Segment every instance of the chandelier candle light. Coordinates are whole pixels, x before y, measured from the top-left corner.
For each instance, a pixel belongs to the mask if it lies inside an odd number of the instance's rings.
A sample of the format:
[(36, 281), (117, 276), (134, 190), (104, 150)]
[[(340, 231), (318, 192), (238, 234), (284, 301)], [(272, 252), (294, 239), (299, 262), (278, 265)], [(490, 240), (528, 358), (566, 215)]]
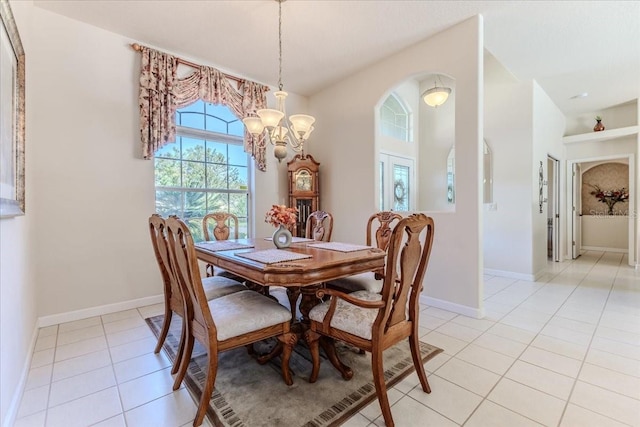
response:
[(247, 117), (242, 120), (248, 131), (256, 138), (266, 130), (268, 139), (274, 146), (274, 155), (280, 163), (287, 155), (287, 143), (296, 151), (301, 151), (304, 158), (304, 144), (314, 129), (313, 125), (315, 118), (309, 115), (297, 114), (286, 118), (285, 101), (288, 93), (283, 91), (282, 74), (282, 4), (283, 0), (277, 0), (279, 9), (278, 9), (279, 69), (278, 91), (274, 93), (276, 100), (276, 109), (261, 109), (256, 112), (258, 117)]

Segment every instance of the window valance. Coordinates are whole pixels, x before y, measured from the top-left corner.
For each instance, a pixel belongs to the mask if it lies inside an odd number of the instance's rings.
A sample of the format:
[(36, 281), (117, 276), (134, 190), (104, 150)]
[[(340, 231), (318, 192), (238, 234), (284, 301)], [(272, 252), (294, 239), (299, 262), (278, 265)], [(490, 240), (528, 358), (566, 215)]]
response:
[[(185, 63), (190, 66), (194, 65), (169, 54), (143, 46), (134, 45), (134, 49), (139, 50), (142, 55), (139, 98), (141, 139), (144, 159), (151, 159), (156, 151), (166, 144), (174, 142), (176, 137), (176, 110), (199, 100), (215, 104), (222, 104), (230, 108), (239, 119), (254, 114), (258, 109), (266, 108), (266, 94), (270, 88), (266, 86), (252, 81), (228, 76), (213, 67), (195, 65), (195, 71), (183, 78), (177, 78), (177, 68), (180, 63)], [(266, 142), (264, 137), (255, 138), (245, 130), (244, 141), (244, 150), (254, 158), (258, 169), (266, 171)]]

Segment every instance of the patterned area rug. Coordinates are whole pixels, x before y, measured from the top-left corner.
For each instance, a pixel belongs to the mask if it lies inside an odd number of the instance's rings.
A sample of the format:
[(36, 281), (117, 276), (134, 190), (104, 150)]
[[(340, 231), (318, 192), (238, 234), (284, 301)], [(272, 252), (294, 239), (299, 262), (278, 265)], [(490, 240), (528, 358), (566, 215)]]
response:
[[(287, 387), (281, 376), (280, 357), (264, 365), (260, 365), (250, 357), (245, 347), (221, 353), (214, 392), (211, 398), (207, 416), (213, 425), (227, 427), (255, 427), (266, 426), (299, 427), (338, 427), (351, 416), (376, 398), (372, 375), (370, 354), (359, 355), (351, 348), (344, 346), (338, 348), (341, 360), (353, 369), (354, 375), (350, 381), (344, 381), (328, 360), (323, 359), (318, 380), (313, 385), (307, 381), (311, 370), (311, 358), (307, 348), (298, 344), (289, 362), (295, 384)], [(414, 371), (408, 343), (404, 341), (384, 352), (385, 379), (389, 388)], [(199, 402), (206, 373), (207, 357), (204, 349), (197, 342), (185, 380), (187, 387)], [(180, 336), (181, 320), (180, 316), (173, 316), (171, 327), (163, 348), (171, 360), (175, 358)], [(421, 342), (422, 361), (427, 361), (443, 350)], [(154, 334), (158, 336), (164, 316), (160, 315), (145, 319)], [(265, 352), (276, 343), (272, 340), (255, 344), (258, 352)]]

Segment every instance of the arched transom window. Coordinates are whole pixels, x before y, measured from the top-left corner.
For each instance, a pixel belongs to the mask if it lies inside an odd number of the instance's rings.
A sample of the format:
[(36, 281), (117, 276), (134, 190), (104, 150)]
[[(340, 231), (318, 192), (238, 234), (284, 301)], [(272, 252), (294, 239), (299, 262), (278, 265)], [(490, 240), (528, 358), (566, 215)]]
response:
[(393, 94), (390, 94), (380, 108), (380, 115), (381, 131), (382, 135), (389, 136), (404, 141), (411, 141), (410, 124), (410, 113), (400, 100)]

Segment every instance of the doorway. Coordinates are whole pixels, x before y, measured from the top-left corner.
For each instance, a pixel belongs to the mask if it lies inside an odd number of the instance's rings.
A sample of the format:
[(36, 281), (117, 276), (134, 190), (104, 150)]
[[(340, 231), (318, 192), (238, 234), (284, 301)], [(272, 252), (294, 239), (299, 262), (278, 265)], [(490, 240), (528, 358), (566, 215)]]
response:
[(380, 193), (379, 198), (381, 211), (410, 211), (414, 209), (415, 185), (414, 160), (410, 158), (402, 157), (388, 153), (380, 152)]
[[(569, 231), (567, 241), (568, 253), (572, 259), (577, 258), (583, 250), (614, 250), (619, 246), (612, 246), (609, 242), (612, 236), (620, 235), (620, 224), (624, 226), (622, 233), (622, 247), (618, 251), (628, 253), (628, 264), (632, 266), (637, 265), (635, 243), (637, 236), (637, 231), (631, 207), (635, 206), (635, 167), (633, 153), (617, 155), (569, 160), (567, 162), (567, 176), (572, 179), (567, 179), (567, 192), (568, 196), (567, 215)], [(597, 211), (592, 214), (593, 207), (589, 207), (588, 203), (603, 205), (597, 202), (593, 191), (583, 185), (584, 174), (595, 165), (608, 163), (623, 163), (628, 164), (627, 180), (628, 184), (628, 212), (611, 214)], [(607, 244), (596, 244), (592, 242), (595, 236), (606, 236)], [(600, 185), (609, 174), (604, 175), (600, 174), (597, 182), (584, 182), (594, 188), (594, 184)], [(598, 233), (588, 232), (584, 227), (593, 224), (590, 229)], [(604, 190), (610, 190), (606, 184)], [(582, 214), (586, 212), (586, 217)]]

